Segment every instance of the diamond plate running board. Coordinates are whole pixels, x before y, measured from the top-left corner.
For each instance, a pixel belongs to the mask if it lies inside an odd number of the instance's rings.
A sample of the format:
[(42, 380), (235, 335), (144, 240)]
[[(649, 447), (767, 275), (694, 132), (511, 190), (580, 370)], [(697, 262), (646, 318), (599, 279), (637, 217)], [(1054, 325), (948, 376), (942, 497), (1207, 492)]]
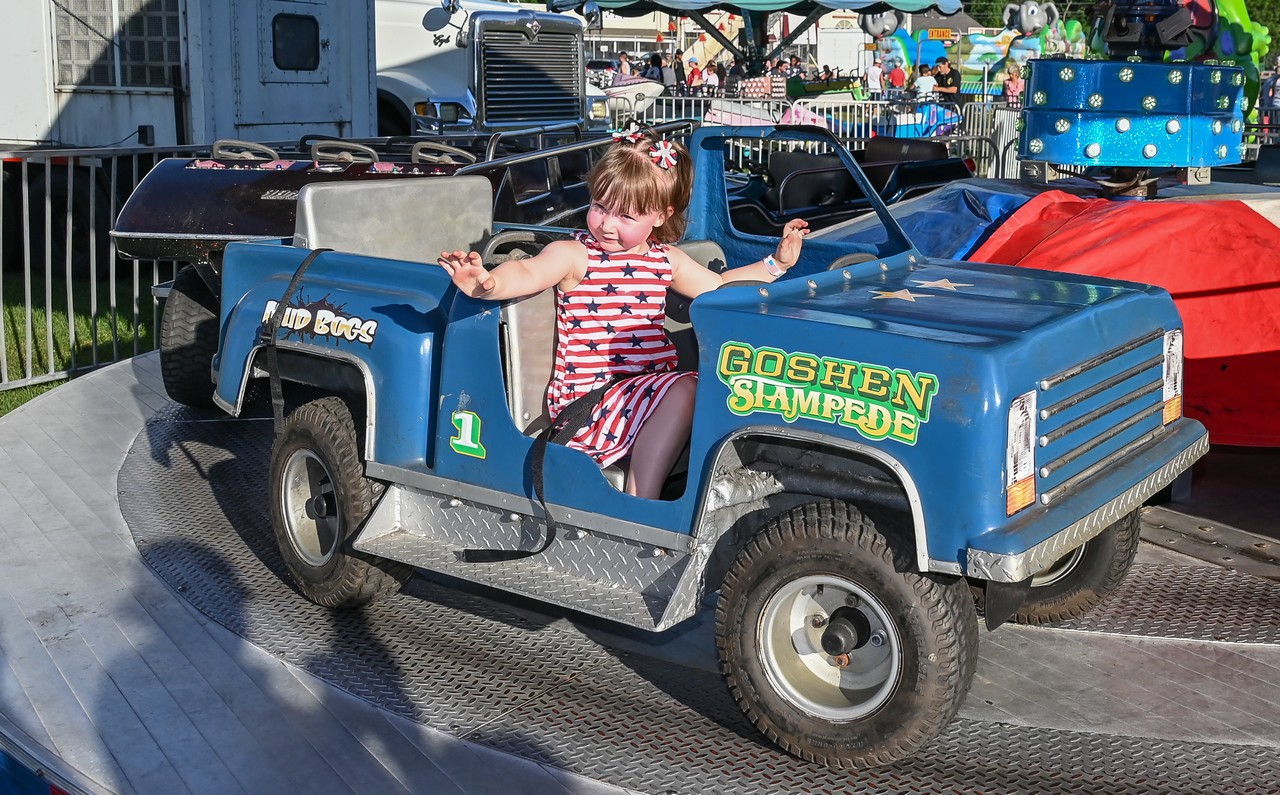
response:
[(535, 549), (540, 543), (544, 526), (534, 517), (408, 486), (392, 485), (353, 544), (356, 550), (497, 588), (647, 630), (663, 630), (694, 612), (698, 595), (682, 581), (693, 555), (558, 522), (557, 537), (545, 552), (528, 558), (494, 563), (460, 562), (456, 553), (462, 549)]

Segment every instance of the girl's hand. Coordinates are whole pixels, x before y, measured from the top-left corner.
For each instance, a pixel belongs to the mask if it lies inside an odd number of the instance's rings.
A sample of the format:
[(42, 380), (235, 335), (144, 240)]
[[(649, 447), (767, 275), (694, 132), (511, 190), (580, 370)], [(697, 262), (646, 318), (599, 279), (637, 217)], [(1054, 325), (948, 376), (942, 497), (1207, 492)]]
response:
[(803, 219), (794, 219), (785, 225), (782, 236), (775, 251), (774, 258), (778, 265), (784, 269), (789, 269), (798, 261), (803, 243), (803, 238), (808, 232), (808, 222)]
[(496, 284), (495, 280), (484, 267), (480, 255), (475, 252), (453, 251), (455, 252), (442, 252), (437, 261), (447, 272), (458, 289), (470, 297), (480, 298), (492, 291)]

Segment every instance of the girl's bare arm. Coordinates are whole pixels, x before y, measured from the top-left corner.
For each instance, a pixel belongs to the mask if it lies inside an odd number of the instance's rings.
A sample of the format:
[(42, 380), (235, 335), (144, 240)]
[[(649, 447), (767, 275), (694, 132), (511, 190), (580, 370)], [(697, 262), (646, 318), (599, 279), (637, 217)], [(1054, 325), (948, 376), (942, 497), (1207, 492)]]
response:
[(536, 294), (558, 283), (564, 290), (575, 286), (585, 272), (586, 250), (579, 242), (566, 240), (553, 242), (532, 258), (506, 261), (490, 271), (486, 270), (478, 253), (461, 251), (442, 252), (437, 262), (444, 268), (460, 291), (474, 298), (500, 300)]
[[(672, 288), (681, 294), (692, 298), (730, 282), (748, 280), (772, 282), (777, 277), (763, 260), (748, 265), (718, 273), (705, 268), (678, 249), (673, 248), (670, 254), (673, 270)], [(775, 267), (785, 271), (794, 265), (799, 259), (804, 237), (808, 231), (808, 223), (802, 219), (794, 219), (786, 225), (773, 255)]]

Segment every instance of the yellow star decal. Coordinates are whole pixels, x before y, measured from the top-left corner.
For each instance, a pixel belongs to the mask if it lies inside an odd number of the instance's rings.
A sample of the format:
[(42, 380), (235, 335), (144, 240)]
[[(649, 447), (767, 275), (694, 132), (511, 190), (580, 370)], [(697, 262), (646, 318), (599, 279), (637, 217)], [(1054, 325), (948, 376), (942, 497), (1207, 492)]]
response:
[(925, 297), (929, 296), (921, 294), (914, 294), (908, 289), (902, 289), (897, 291), (871, 290), (876, 295), (874, 300), (885, 299), (898, 299), (911, 302), (915, 302), (916, 298)]
[(942, 289), (956, 291), (958, 288), (975, 286), (971, 284), (959, 283), (952, 282), (947, 278), (933, 281), (914, 281), (918, 285), (925, 288)]

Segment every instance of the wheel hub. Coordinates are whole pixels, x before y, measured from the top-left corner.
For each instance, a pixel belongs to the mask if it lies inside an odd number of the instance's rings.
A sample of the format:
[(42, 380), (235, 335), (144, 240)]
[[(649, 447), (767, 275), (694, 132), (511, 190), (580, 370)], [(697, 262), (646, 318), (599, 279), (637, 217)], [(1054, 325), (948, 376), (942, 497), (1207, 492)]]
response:
[(846, 578), (830, 575), (803, 576), (782, 586), (768, 599), (760, 616), (758, 647), (766, 676), (776, 692), (799, 710), (833, 723), (859, 720), (879, 710), (897, 690), (903, 662), (900, 634), (887, 608), (866, 589)]
[(307, 516), (312, 519), (322, 519), (335, 515), (336, 504), (332, 493), (316, 494), (305, 502), (305, 511)]
[(832, 656), (846, 655), (866, 644), (871, 634), (870, 620), (860, 611), (849, 607), (843, 607), (836, 610), (821, 637), (820, 643), (823, 651)]

